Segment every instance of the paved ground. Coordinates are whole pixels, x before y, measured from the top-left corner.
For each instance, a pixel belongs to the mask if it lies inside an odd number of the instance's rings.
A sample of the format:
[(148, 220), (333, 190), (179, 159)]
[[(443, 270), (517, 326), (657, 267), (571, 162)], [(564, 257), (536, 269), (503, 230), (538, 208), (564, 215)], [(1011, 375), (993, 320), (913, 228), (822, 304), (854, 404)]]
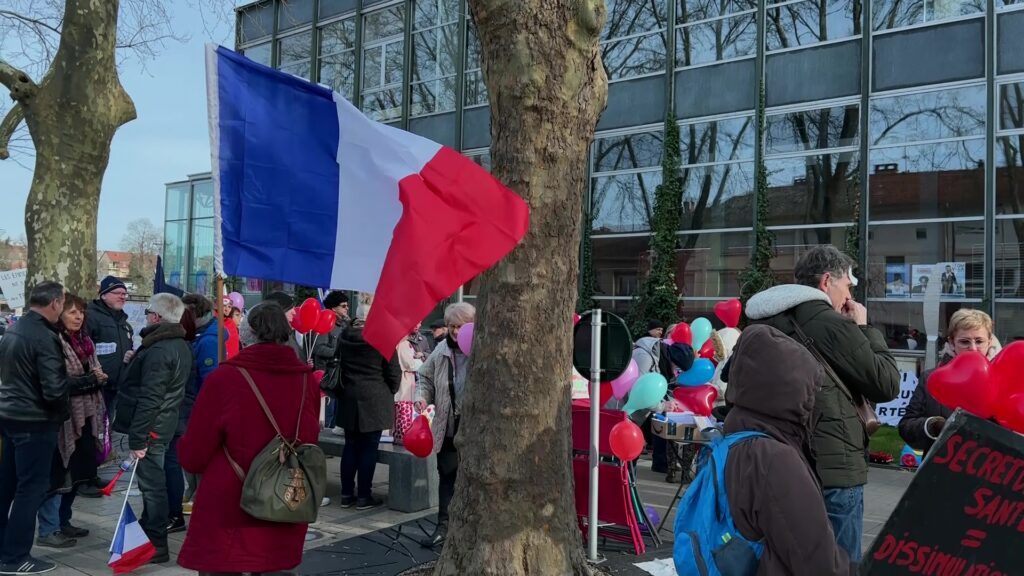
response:
[[(394, 576), (401, 568), (430, 558), (429, 552), (418, 549), (414, 544), (419, 534), (432, 528), (432, 511), (414, 514), (397, 513), (384, 508), (363, 512), (341, 509), (336, 503), (321, 510), (320, 521), (312, 527), (306, 558), (301, 570), (302, 574), (367, 575)], [(92, 530), (91, 536), (81, 540), (75, 548), (63, 550), (36, 548), (33, 553), (57, 561), (61, 565), (53, 574), (59, 576), (110, 575), (108, 549), (123, 496), (123, 489), (118, 497), (99, 499), (79, 499), (75, 505), (74, 524)], [(912, 476), (907, 472), (872, 469), (866, 495), (865, 532), (865, 551), (899, 499)], [(653, 506), (661, 516), (666, 513), (677, 486), (665, 483), (664, 476), (651, 473), (649, 461), (642, 461), (639, 467), (639, 491), (646, 504)], [(611, 545), (603, 549), (613, 565), (626, 568), (615, 569), (614, 574), (644, 574), (631, 568), (633, 561), (640, 561), (619, 546)], [(137, 572), (146, 576), (185, 575), (192, 573), (171, 564), (164, 566), (147, 566)], [(327, 462), (330, 470), (330, 494), (337, 495), (340, 489), (338, 472), (339, 458), (333, 458)], [(375, 478), (375, 493), (387, 495), (387, 467), (378, 466)], [(667, 542), (657, 549), (649, 549), (644, 560), (671, 556), (671, 543)], [(359, 569), (342, 568), (344, 559), (358, 554), (366, 559)], [(183, 533), (170, 536), (172, 553), (177, 553), (184, 539)], [(141, 513), (141, 498), (133, 497), (130, 501), (137, 513)], [(671, 539), (670, 529), (674, 515), (670, 515), (663, 538)]]

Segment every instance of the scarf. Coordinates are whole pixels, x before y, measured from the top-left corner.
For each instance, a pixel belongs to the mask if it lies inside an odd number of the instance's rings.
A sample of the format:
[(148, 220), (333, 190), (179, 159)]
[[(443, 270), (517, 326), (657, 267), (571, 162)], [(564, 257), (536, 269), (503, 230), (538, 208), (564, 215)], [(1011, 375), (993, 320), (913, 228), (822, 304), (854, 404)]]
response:
[(72, 333), (65, 328), (64, 333), (69, 341), (75, 355), (81, 364), (88, 364), (90, 359), (94, 356), (95, 347), (91, 338), (81, 330)]
[[(98, 442), (102, 442), (106, 423), (106, 411), (101, 391), (96, 390), (89, 393), (70, 397), (70, 416), (61, 427), (58, 439), (58, 447), (64, 468), (66, 468), (74, 451), (78, 439), (82, 437), (86, 424), (90, 425), (93, 436)], [(84, 349), (81, 344), (76, 348), (71, 335), (61, 339), (64, 353), (67, 375), (71, 377), (79, 377), (85, 375), (87, 370), (100, 365), (93, 344), (89, 337), (78, 332), (80, 342), (87, 341), (86, 347), (92, 349), (92, 354), (84, 360), (80, 358), (79, 349)]]

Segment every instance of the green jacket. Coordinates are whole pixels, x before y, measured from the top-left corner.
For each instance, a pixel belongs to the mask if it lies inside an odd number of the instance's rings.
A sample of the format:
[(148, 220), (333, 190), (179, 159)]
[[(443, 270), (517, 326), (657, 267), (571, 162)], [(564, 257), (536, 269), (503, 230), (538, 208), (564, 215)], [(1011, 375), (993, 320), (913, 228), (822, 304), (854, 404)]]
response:
[(178, 427), (179, 413), (192, 372), (194, 359), (190, 344), (184, 339), (185, 331), (179, 323), (159, 323), (142, 330), (142, 345), (126, 369), (119, 389), (113, 430), (128, 435), (129, 450), (142, 450), (154, 441), (165, 444), (170, 442)]
[(826, 294), (815, 288), (797, 285), (781, 285), (757, 294), (747, 304), (747, 316), (755, 323), (769, 325), (798, 340), (792, 323), (794, 319), (843, 382), (837, 382), (828, 377), (815, 399), (815, 416), (818, 422), (812, 437), (812, 443), (816, 456), (816, 467), (824, 488), (845, 488), (863, 485), (867, 482), (866, 435), (853, 404), (863, 398), (876, 403), (889, 402), (899, 394), (900, 374), (883, 336), (877, 329), (869, 326), (859, 326), (833, 309)]

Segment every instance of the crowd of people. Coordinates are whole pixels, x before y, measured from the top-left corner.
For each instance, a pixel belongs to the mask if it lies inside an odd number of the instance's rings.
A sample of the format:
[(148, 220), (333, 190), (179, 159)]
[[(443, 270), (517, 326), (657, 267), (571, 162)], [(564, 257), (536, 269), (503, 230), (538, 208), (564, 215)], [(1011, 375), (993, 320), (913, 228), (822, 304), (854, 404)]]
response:
[[(149, 299), (138, 348), (125, 310), (129, 288), (114, 276), (100, 282), (98, 298), (88, 303), (53, 281), (35, 285), (28, 299), (29, 310), (0, 339), (0, 507), (11, 511), (0, 519), (0, 574), (39, 574), (54, 569), (55, 563), (32, 556), (34, 528), (38, 524), (37, 546), (60, 549), (73, 547), (90, 532), (71, 523), (76, 497), (100, 496), (106, 481), (99, 479), (102, 465), (133, 466), (143, 505), (139, 523), (156, 551), (150, 563), (170, 563), (169, 534), (188, 530), (177, 564), (204, 573), (283, 572), (299, 565), (307, 526), (259, 521), (240, 509), (241, 475), (279, 430), (297, 430), (296, 442), (315, 444), (324, 425), (346, 436), (341, 463), (341, 507), (365, 510), (383, 504), (371, 491), (382, 435), (400, 444), (415, 415), (435, 405), (440, 501), (437, 532), (422, 542), (425, 547), (441, 545), (447, 532), (447, 508), (454, 490), (459, 457), (453, 443), (466, 383), (467, 358), (457, 347), (458, 330), (476, 315), (471, 304), (452, 304), (427, 338), (416, 326), (388, 360), (364, 340), (362, 333), (374, 298), (362, 293), (350, 318), (348, 295), (338, 290), (325, 295), (324, 308), (335, 312), (336, 326), (326, 335), (297, 333), (292, 322), (297, 310), (292, 296), (275, 291), (245, 313), (226, 298), (216, 304), (200, 294), (156, 294)], [(332, 501), (324, 495), (316, 495), (324, 507)]]

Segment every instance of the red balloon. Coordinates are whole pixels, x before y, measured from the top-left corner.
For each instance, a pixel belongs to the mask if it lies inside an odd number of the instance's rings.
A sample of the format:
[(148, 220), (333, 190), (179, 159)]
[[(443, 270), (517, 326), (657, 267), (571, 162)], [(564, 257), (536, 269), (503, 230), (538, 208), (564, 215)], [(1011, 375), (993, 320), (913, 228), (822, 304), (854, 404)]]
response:
[(293, 317), (291, 321), (291, 325), (298, 333), (302, 334), (306, 334), (309, 330), (302, 322), (302, 318), (300, 314), (296, 313)]
[(738, 326), (742, 313), (742, 305), (739, 299), (733, 299), (726, 301), (717, 303), (714, 307), (714, 313), (727, 327), (734, 328)]
[(307, 331), (313, 330), (317, 327), (317, 323), (319, 318), (319, 314), (322, 309), (320, 302), (314, 298), (307, 298), (300, 307), (296, 316), (301, 316), (302, 325), (307, 328)]
[(942, 404), (952, 409), (961, 408), (981, 418), (990, 418), (993, 414), (997, 399), (996, 383), (991, 373), (989, 360), (979, 352), (970, 351), (958, 354), (951, 362), (935, 370), (928, 379), (927, 390)]
[(1024, 341), (1017, 341), (1008, 345), (992, 360), (991, 368), (998, 392), (998, 397), (1000, 401), (1008, 398), (1013, 395), (1024, 393)]
[(327, 335), (335, 328), (337, 315), (331, 310), (321, 310), (319, 313), (315, 329), (316, 333), (320, 335)]
[(1024, 393), (1018, 393), (1004, 398), (1000, 400), (995, 410), (995, 416), (997, 421), (1003, 426), (1019, 433), (1024, 433)]
[(680, 343), (688, 345), (692, 345), (692, 332), (689, 324), (682, 322), (675, 327), (670, 335), (671, 340), (675, 343)]
[(573, 320), (574, 326), (579, 323), (580, 319), (581, 321), (581, 317), (578, 313), (574, 313), (573, 316)]
[(599, 399), (600, 403), (600, 407), (604, 407), (612, 396), (613, 392), (612, 387), (610, 383), (602, 383), (600, 386), (600, 394)]
[(645, 442), (642, 431), (637, 425), (627, 418), (614, 426), (609, 433), (609, 441), (610, 447), (614, 455), (620, 459), (627, 462), (634, 460), (642, 453)]
[(325, 375), (325, 370), (315, 370), (312, 375), (315, 383), (319, 386), (320, 383)]
[(717, 365), (717, 362), (715, 358), (716, 353), (713, 341), (709, 338), (702, 346), (698, 353), (698, 357), (710, 360)]
[(403, 443), (406, 449), (414, 455), (421, 458), (426, 458), (432, 453), (434, 444), (433, 437), (427, 417), (424, 415), (420, 415), (414, 421), (404, 436)]
[(716, 400), (718, 396), (718, 390), (712, 385), (706, 384), (699, 386), (681, 386), (676, 388), (673, 392), (674, 397), (685, 409), (690, 411), (699, 416), (710, 416)]

